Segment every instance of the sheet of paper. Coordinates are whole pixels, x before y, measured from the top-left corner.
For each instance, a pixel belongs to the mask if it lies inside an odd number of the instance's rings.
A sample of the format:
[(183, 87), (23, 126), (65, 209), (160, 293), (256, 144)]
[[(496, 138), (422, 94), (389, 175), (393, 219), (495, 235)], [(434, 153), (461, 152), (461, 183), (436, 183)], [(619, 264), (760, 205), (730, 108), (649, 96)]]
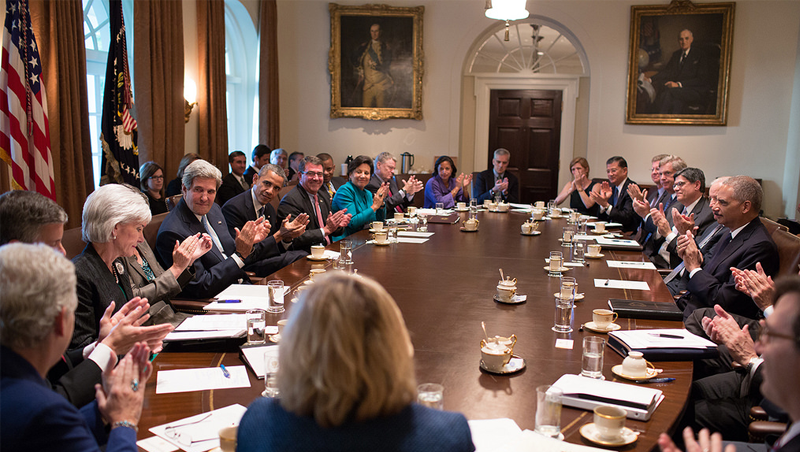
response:
[(583, 263), (571, 262), (565, 262), (562, 264), (566, 267), (583, 267), (584, 265)]
[(602, 288), (627, 289), (634, 290), (650, 290), (649, 285), (644, 281), (630, 281), (607, 279), (594, 279), (595, 287)]
[[(220, 292), (215, 298), (220, 299), (238, 299), (242, 301), (238, 303), (227, 303), (213, 302), (206, 305), (203, 309), (207, 311), (228, 312), (245, 312), (251, 309), (267, 309), (269, 304), (267, 286), (265, 285), (235, 284)], [(284, 294), (286, 294), (292, 289), (288, 286), (284, 286)]]
[(556, 339), (555, 346), (556, 348), (572, 350), (574, 345), (574, 340), (570, 339), (564, 339), (558, 338), (560, 339)]
[[(622, 223), (609, 222), (605, 222), (606, 228), (613, 228), (622, 227)], [(588, 227), (589, 226), (594, 227), (596, 226), (596, 222), (587, 222)]]
[(513, 419), (506, 418), (499, 419), (475, 420), (469, 420), (468, 422), (476, 452), (492, 452), (506, 450), (512, 450), (507, 447), (508, 443), (512, 437), (519, 435), (522, 431)]
[(512, 450), (516, 452), (607, 452), (608, 449), (603, 449), (586, 446), (579, 444), (573, 444), (543, 435), (531, 430), (525, 430), (518, 435), (514, 436), (508, 447), (503, 450)]
[[(226, 407), (171, 422), (151, 428), (149, 431), (185, 451), (190, 452), (202, 452), (219, 447), (219, 440), (218, 431), (225, 427), (238, 425), (246, 410), (244, 406), (235, 404)], [(178, 434), (185, 438), (191, 438), (192, 444), (188, 446), (181, 444), (172, 436), (166, 434), (167, 427), (175, 427), (170, 429), (171, 435)]]
[(524, 209), (528, 211), (530, 211), (532, 209), (532, 205), (528, 204), (516, 203), (509, 203), (512, 208), (519, 209)]
[(624, 261), (607, 260), (606, 262), (610, 268), (624, 268), (647, 269), (656, 270), (656, 266), (651, 262)]
[(623, 239), (613, 238), (608, 238), (604, 236), (594, 238), (596, 239), (597, 244), (609, 246), (629, 246), (633, 248), (638, 248), (640, 245), (634, 240)]
[(421, 209), (417, 209), (416, 211), (417, 215), (421, 214), (428, 215), (449, 215), (455, 212), (454, 211), (453, 209), (444, 209), (440, 212), (439, 212), (434, 208), (423, 208)]
[(594, 241), (596, 240), (596, 236), (592, 235), (584, 234), (576, 234), (573, 238), (574, 240), (587, 241)]
[(429, 239), (425, 238), (415, 237), (398, 237), (397, 239), (398, 243), (412, 243), (419, 244), (427, 242)]
[(202, 331), (225, 330), (233, 330), (246, 328), (246, 314), (220, 314), (218, 315), (197, 315), (186, 319), (173, 331)]
[(171, 443), (157, 436), (154, 436), (149, 438), (144, 439), (137, 442), (137, 446), (149, 452), (170, 452), (175, 451), (180, 449)]
[(554, 383), (554, 386), (562, 390), (565, 396), (579, 394), (586, 394), (595, 395), (614, 400), (628, 401), (644, 405), (646, 406), (658, 399), (661, 395), (662, 391), (648, 387), (609, 381), (591, 379), (579, 376), (579, 375), (565, 374)]
[(164, 338), (164, 342), (184, 341), (193, 340), (202, 340), (219, 339), (234, 338), (243, 336), (246, 330), (246, 326), (237, 330), (224, 330), (202, 331), (175, 331), (171, 332)]
[(398, 237), (411, 237), (428, 238), (435, 234), (434, 232), (429, 232), (407, 231), (401, 231), (399, 232), (398, 233)]
[(340, 253), (336, 251), (330, 250), (325, 250), (323, 256), (327, 259), (335, 260), (339, 258)]
[(157, 376), (156, 393), (161, 394), (219, 389), (250, 387), (250, 383), (245, 365), (227, 367), (230, 378), (225, 377), (220, 367), (185, 369), (159, 371)]
[[(629, 330), (613, 332), (613, 334), (630, 347), (635, 349), (646, 348), (695, 348), (700, 349), (710, 347), (716, 347), (716, 344), (705, 338), (693, 334), (687, 330), (683, 329), (650, 329), (646, 330)], [(660, 335), (679, 336), (681, 338), (664, 337)]]
[(263, 345), (265, 346), (249, 347), (243, 347), (241, 350), (256, 375), (259, 379), (263, 379), (266, 371), (264, 365), (266, 356), (278, 358), (279, 348), (277, 345)]

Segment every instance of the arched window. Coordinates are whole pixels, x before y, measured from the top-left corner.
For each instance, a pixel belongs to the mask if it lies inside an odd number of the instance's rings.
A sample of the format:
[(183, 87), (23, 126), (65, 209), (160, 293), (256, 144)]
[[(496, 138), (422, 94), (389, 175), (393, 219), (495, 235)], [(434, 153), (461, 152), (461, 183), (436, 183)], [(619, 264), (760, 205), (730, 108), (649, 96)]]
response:
[(467, 68), (468, 74), (481, 73), (516, 73), (553, 74), (588, 75), (588, 69), (583, 52), (574, 44), (578, 41), (557, 25), (538, 18), (533, 17), (524, 21), (516, 21), (510, 25), (509, 41), (504, 41), (505, 25), (500, 23), (492, 29), (484, 41), (477, 48)]
[(240, 150), (249, 155), (251, 149), (258, 143), (258, 121), (258, 37), (251, 17), (244, 6), (237, 0), (225, 0), (225, 18), (226, 50), (225, 61), (227, 81), (226, 98), (229, 152)]

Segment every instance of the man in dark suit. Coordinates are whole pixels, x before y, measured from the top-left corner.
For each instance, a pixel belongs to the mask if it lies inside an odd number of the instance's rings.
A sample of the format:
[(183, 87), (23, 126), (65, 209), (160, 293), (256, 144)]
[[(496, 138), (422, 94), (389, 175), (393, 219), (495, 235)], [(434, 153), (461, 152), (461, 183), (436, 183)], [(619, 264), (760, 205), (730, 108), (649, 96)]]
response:
[(244, 179), (248, 184), (252, 185), (252, 179), (258, 172), (262, 166), (270, 162), (271, 154), (272, 150), (268, 146), (261, 144), (255, 146), (252, 152), (252, 164), (244, 173)]
[[(247, 222), (235, 238), (231, 237), (221, 209), (214, 201), (217, 189), (221, 182), (221, 175), (218, 169), (204, 160), (197, 160), (186, 168), (182, 185), (183, 198), (164, 220), (158, 232), (156, 243), (156, 251), (163, 265), (172, 266), (172, 252), (176, 240), (181, 241), (187, 237), (199, 233), (208, 233), (215, 244), (210, 251), (194, 262), (195, 278), (181, 291), (184, 296), (194, 298), (211, 298), (233, 283), (250, 282), (244, 267), (257, 265), (261, 260), (280, 255), (280, 250), (273, 237), (268, 237), (271, 225), (262, 218)], [(291, 227), (304, 228), (306, 224), (299, 222)], [(261, 269), (268, 272), (275, 269)]]
[(295, 151), (289, 154), (288, 161), (287, 181), (296, 181), (299, 177), (299, 164), (301, 160), (305, 157), (304, 153), (299, 151)]
[(653, 76), (650, 80), (653, 86), (659, 93), (655, 103), (656, 113), (663, 114), (684, 114), (684, 107), (688, 104), (703, 101), (705, 92), (710, 88), (708, 58), (698, 48), (692, 48), (693, 36), (691, 30), (685, 29), (679, 33), (679, 50), (675, 51), (664, 69)]
[(316, 154), (322, 163), (323, 169), (323, 182), (322, 189), (328, 192), (329, 199), (332, 199), (339, 187), (347, 181), (343, 178), (334, 176), (335, 168), (335, 164), (331, 155), (327, 153)]
[(223, 177), (222, 182), (214, 201), (221, 206), (235, 196), (249, 189), (252, 181), (252, 176), (248, 181), (244, 176), (246, 168), (246, 155), (241, 151), (235, 151), (229, 154), (228, 158), (231, 169), (230, 173)]
[(300, 162), (299, 171), (301, 175), (298, 184), (284, 196), (280, 203), (278, 211), (278, 218), (282, 220), (292, 216), (307, 215), (309, 219), (305, 232), (294, 240), (294, 246), (298, 249), (309, 250), (312, 245), (322, 244), (326, 245), (332, 242), (331, 237), (339, 233), (340, 229), (348, 225), (352, 215), (347, 213), (344, 209), (334, 213), (331, 208), (331, 200), (326, 190), (322, 189), (324, 179), (322, 161), (316, 156), (307, 156)]
[(516, 203), (519, 202), (519, 183), (517, 177), (506, 170), (510, 161), (510, 152), (503, 148), (498, 148), (494, 153), (492, 162), (494, 167), (481, 172), (477, 174), (473, 183), (473, 196), (479, 204), (483, 203), (486, 199), (494, 199), (498, 194), (503, 201)]
[[(279, 223), (277, 214), (271, 202), (286, 182), (283, 170), (276, 165), (266, 164), (260, 169), (259, 173), (253, 180), (253, 188), (234, 197), (222, 207), (222, 213), (225, 218), (230, 235), (234, 238), (237, 230), (241, 230), (248, 221), (255, 221), (260, 217), (271, 226), (269, 236), (273, 237), (280, 250), (280, 256), (271, 257), (260, 262), (259, 266), (269, 266), (281, 268), (307, 255), (305, 251), (295, 251), (292, 245), (292, 240), (301, 234), (301, 229), (290, 229), (285, 225), (291, 225), (290, 219)], [(245, 267), (245, 270), (262, 273), (256, 269)], [(306, 221), (305, 217), (298, 217), (300, 221)]]
[(388, 212), (404, 212), (407, 207), (411, 204), (415, 193), (421, 191), (424, 187), (422, 183), (416, 179), (414, 175), (410, 176), (408, 181), (403, 180), (403, 188), (399, 189), (397, 181), (394, 175), (396, 167), (396, 160), (393, 155), (387, 152), (382, 152), (374, 159), (375, 170), (365, 188), (375, 194), (384, 183), (388, 183), (389, 191), (384, 201)]
[[(677, 200), (674, 188), (675, 173), (687, 167), (684, 160), (677, 156), (669, 155), (661, 160), (659, 166), (659, 184), (663, 191), (655, 206), (651, 207), (644, 197), (645, 193), (637, 195), (638, 186), (634, 184), (629, 184), (628, 191), (633, 200), (633, 209), (642, 219), (639, 234), (639, 242), (643, 244), (643, 252), (660, 268), (668, 268), (668, 263), (660, 259), (656, 259), (659, 245), (664, 237), (659, 230), (655, 220), (664, 216), (664, 211), (669, 213), (674, 209), (681, 211), (684, 207)], [(672, 218), (671, 214), (665, 217), (667, 221), (667, 229), (672, 228)]]
[(633, 200), (628, 191), (628, 186), (636, 183), (628, 178), (628, 167), (627, 162), (622, 156), (615, 156), (607, 159), (607, 174), (608, 180), (594, 186), (589, 196), (600, 206), (601, 211), (599, 217), (602, 221), (616, 222), (622, 224), (622, 230), (628, 232), (635, 232), (642, 221), (633, 208)]
[(760, 262), (767, 275), (775, 276), (779, 268), (779, 258), (776, 246), (758, 217), (761, 206), (763, 193), (758, 182), (747, 176), (735, 176), (724, 181), (718, 189), (716, 199), (711, 206), (715, 220), (729, 229), (731, 234), (721, 238), (712, 251), (713, 255), (709, 261), (705, 261), (690, 232), (678, 238), (677, 250), (689, 275), (688, 291), (677, 302), (678, 306), (684, 310), (684, 318), (688, 317), (698, 307), (709, 307), (718, 304), (728, 312), (755, 319), (761, 316), (760, 310), (749, 296), (737, 290), (734, 276), (730, 268), (735, 267), (739, 269), (755, 269), (756, 263)]

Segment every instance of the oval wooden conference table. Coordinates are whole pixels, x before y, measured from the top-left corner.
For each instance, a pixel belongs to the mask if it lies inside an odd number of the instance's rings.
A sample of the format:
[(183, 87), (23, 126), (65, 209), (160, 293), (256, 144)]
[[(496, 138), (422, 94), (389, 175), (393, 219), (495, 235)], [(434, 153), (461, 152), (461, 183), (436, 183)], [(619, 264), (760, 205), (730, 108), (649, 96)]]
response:
[[(554, 294), (559, 290), (559, 278), (549, 278), (543, 267), (550, 251), (568, 251), (558, 243), (566, 219), (555, 219), (540, 223), (541, 236), (522, 236), (519, 228), (528, 215), (521, 212), (497, 213), (481, 212), (479, 233), (460, 232), (465, 213), (458, 224), (429, 224), (429, 231), (436, 233), (424, 244), (398, 243), (387, 246), (367, 244), (370, 234), (366, 230), (355, 234), (354, 267), (360, 275), (372, 277), (381, 283), (399, 304), (414, 345), (418, 383), (432, 382), (444, 384), (444, 409), (463, 413), (469, 419), (511, 418), (523, 429), (534, 429), (536, 404), (535, 387), (552, 383), (565, 373), (577, 374), (581, 372), (582, 338), (596, 333), (578, 330), (580, 325), (592, 320), (592, 308), (607, 307), (608, 298), (640, 299), (671, 302), (671, 297), (657, 271), (609, 268), (604, 261), (610, 259), (639, 261), (646, 260), (640, 252), (603, 250), (604, 259), (588, 259), (588, 266), (571, 268), (566, 274), (577, 279), (579, 292), (585, 293), (585, 299), (575, 303), (573, 333), (560, 334), (550, 330), (554, 323)], [(246, 406), (261, 393), (265, 385), (249, 371), (251, 388), (155, 395), (155, 374), (148, 385), (138, 437), (149, 438), (151, 427), (236, 403)], [(628, 420), (626, 425), (640, 433), (637, 442), (620, 450), (652, 450), (660, 432), (670, 432), (683, 411), (689, 394), (692, 372), (692, 362), (657, 362), (656, 366), (665, 370), (661, 376), (677, 378), (674, 382), (647, 385), (664, 391), (666, 397), (648, 422)], [(485, 321), (489, 336), (517, 334), (518, 340), (513, 352), (527, 360), (527, 369), (505, 377), (480, 371), (479, 342), (483, 336), (481, 321)], [(155, 371), (225, 365), (241, 365), (238, 353), (207, 353), (169, 352), (169, 347), (154, 360)], [(564, 407), (562, 414), (562, 431), (567, 442), (590, 445), (578, 432), (581, 426), (592, 421), (592, 411)], [(500, 304), (492, 301), (501, 268), (509, 276), (518, 279), (518, 293), (528, 295), (527, 302), (516, 305)], [(272, 275), (295, 288), (304, 283), (312, 267), (330, 269), (331, 262), (317, 263), (302, 259)], [(594, 288), (593, 278), (647, 281), (651, 291)], [(623, 329), (682, 327), (682, 323), (634, 319), (617, 319)], [(613, 365), (621, 364), (623, 358), (606, 346), (603, 373), (607, 380), (618, 381), (611, 371)], [(558, 338), (574, 340), (574, 349), (554, 348)], [(292, 306), (287, 295), (286, 312), (280, 316), (288, 316)], [(277, 317), (267, 321), (275, 326)], [(328, 247), (338, 251), (338, 244)]]

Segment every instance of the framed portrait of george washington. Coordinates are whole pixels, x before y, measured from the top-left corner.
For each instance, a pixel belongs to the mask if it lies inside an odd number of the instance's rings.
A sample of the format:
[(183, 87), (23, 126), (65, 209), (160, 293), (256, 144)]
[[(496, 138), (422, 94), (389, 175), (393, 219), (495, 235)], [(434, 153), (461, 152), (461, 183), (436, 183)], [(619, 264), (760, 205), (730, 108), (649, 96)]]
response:
[(723, 126), (727, 124), (727, 115), (735, 3), (709, 3), (695, 4), (688, 0), (674, 0), (668, 5), (631, 6), (631, 17), (626, 116), (626, 124), (697, 125)]
[(329, 70), (331, 78), (331, 118), (353, 117), (371, 120), (380, 120), (393, 118), (422, 119), (422, 83), (423, 67), (422, 22), (424, 7), (397, 7), (373, 4), (360, 6), (341, 5), (329, 3), (331, 23), (331, 45), (329, 53)]

